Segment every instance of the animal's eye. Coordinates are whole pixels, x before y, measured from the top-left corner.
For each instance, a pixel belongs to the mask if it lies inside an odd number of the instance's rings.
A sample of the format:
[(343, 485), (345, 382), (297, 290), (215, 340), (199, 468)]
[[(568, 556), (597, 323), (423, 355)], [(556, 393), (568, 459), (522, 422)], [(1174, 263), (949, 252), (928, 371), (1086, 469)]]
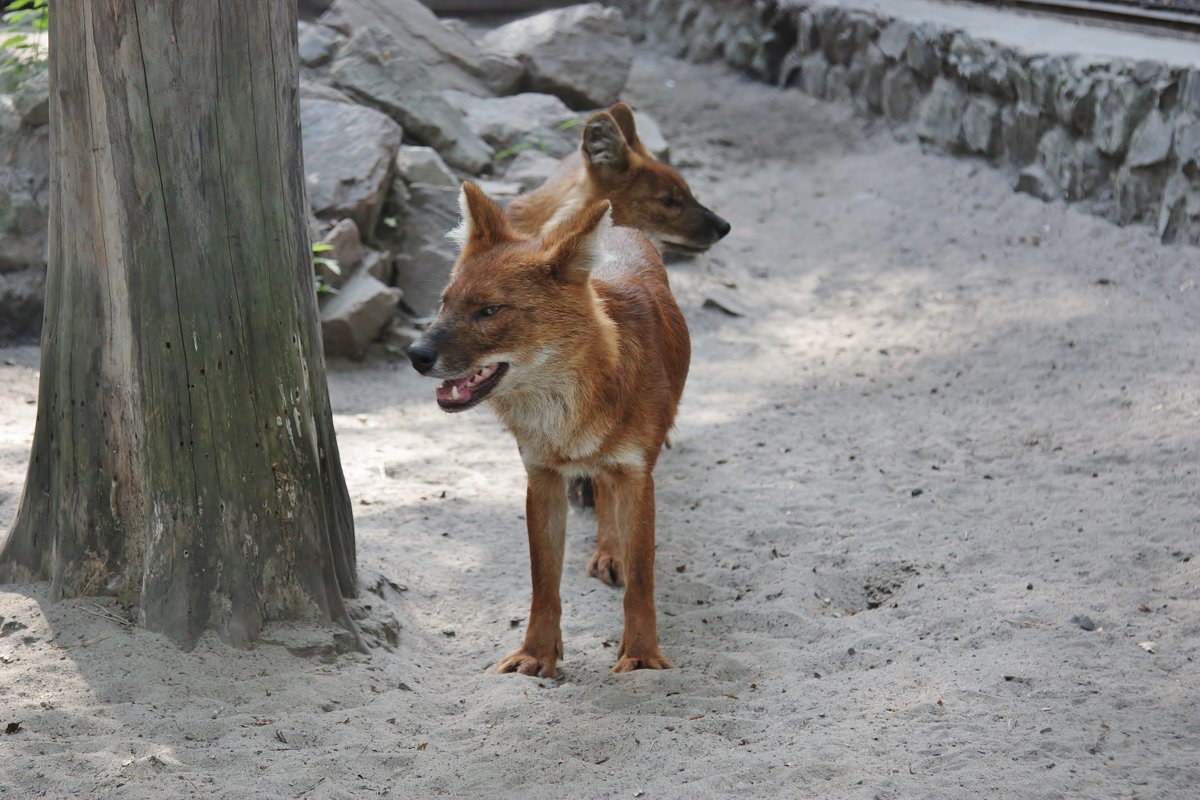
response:
[(660, 198), (660, 203), (668, 208), (679, 208), (682, 204), (678, 198), (673, 195), (665, 195)]
[(491, 305), (493, 306), (488, 306), (481, 309), (477, 312), (477, 317), (483, 318), (493, 316), (500, 311), (502, 307), (498, 305)]

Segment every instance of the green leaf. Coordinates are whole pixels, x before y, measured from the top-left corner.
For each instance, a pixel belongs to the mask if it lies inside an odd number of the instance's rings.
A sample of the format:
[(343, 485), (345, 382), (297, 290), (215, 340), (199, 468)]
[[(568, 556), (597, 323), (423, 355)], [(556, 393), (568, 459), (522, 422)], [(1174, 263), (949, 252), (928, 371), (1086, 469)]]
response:
[(337, 275), (341, 275), (342, 273), (340, 266), (336, 260), (323, 257), (316, 257), (312, 259), (314, 265), (322, 265), (328, 268), (332, 272)]
[(311, 249), (313, 253), (327, 252), (333, 250), (334, 246), (332, 244), (321, 242), (313, 244)]
[(397, 218), (393, 216), (385, 217), (382, 220), (387, 227), (394, 229), (396, 228), (398, 223)]
[(566, 131), (583, 124), (583, 118), (573, 118), (575, 119), (568, 120), (562, 123), (558, 127), (558, 131)]
[(533, 147), (535, 147), (535, 143), (528, 141), (524, 141), (498, 152), (494, 156), (494, 160), (503, 160)]

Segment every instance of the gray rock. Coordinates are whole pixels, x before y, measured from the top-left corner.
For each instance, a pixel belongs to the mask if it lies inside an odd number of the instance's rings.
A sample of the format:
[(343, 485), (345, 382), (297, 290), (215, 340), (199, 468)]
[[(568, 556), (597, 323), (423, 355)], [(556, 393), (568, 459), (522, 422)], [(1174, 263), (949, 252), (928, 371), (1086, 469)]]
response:
[(326, 264), (318, 263), (315, 268), (325, 284), (335, 289), (341, 288), (346, 278), (362, 260), (365, 252), (358, 227), (352, 219), (344, 219), (338, 221), (329, 232), (321, 238), (320, 243), (330, 245), (333, 249), (317, 253), (320, 257), (332, 260), (337, 266), (336, 270)]
[(386, 329), (381, 340), (388, 349), (396, 353), (405, 353), (409, 347), (420, 337), (422, 332), (400, 318), (395, 318)]
[(816, 17), (821, 39), (821, 49), (827, 61), (832, 65), (848, 65), (854, 53), (856, 44), (854, 22), (841, 9), (834, 7), (825, 7), (818, 10)]
[(865, 51), (865, 55), (862, 62), (863, 68), (863, 76), (858, 89), (858, 93), (863, 99), (868, 110), (878, 112), (882, 110), (883, 87), (883, 80), (886, 73), (886, 59), (878, 48), (870, 48)]
[(1110, 174), (1109, 163), (1090, 140), (1080, 139), (1074, 143), (1070, 157), (1070, 173), (1063, 184), (1067, 198), (1073, 202), (1094, 197), (1106, 187)]
[(685, 57), (689, 60), (698, 63), (706, 63), (714, 60), (720, 56), (720, 50), (716, 36), (716, 31), (720, 23), (719, 12), (705, 6), (700, 8), (696, 15), (690, 34), (687, 38)]
[(801, 56), (811, 53), (817, 47), (818, 37), (816, 23), (813, 13), (808, 10), (802, 10), (795, 16), (796, 38), (795, 50)]
[(18, 170), (7, 169), (0, 164), (0, 273), (18, 270), (33, 266), (44, 266), (46, 261), (48, 202), (46, 178)]
[(405, 47), (389, 34), (381, 30), (365, 29), (358, 32), (343, 46), (333, 64), (332, 75), (335, 84), (353, 96), (378, 108), (402, 124), (407, 135), (438, 150), (448, 162), (473, 174), (479, 174), (491, 165), (492, 149), (468, 127), (461, 114), (449, 104), (433, 83), (423, 64), (408, 54)]
[(47, 70), (39, 70), (21, 84), (13, 96), (13, 105), (19, 116), (21, 124), (30, 127), (36, 127), (47, 124), (49, 120), (49, 76)]
[(948, 61), (951, 67), (968, 89), (1011, 100), (1015, 92), (1009, 77), (1008, 65), (1010, 56), (995, 44), (959, 32), (954, 35), (948, 53)]
[(1094, 143), (1104, 153), (1111, 156), (1120, 156), (1125, 150), (1133, 132), (1152, 108), (1155, 96), (1153, 88), (1140, 86), (1128, 76), (1105, 76), (1097, 82), (1095, 89), (1095, 126), (1092, 134)]
[(417, 184), (410, 187), (411, 196), (394, 235), (399, 237), (399, 245), (389, 247), (395, 254), (395, 285), (404, 290), (403, 305), (410, 313), (419, 318), (435, 315), (440, 302), (440, 294), (447, 284), (450, 271), (457, 256), (456, 248), (445, 235), (459, 223), (458, 189)]
[(805, 57), (802, 61), (800, 79), (800, 85), (803, 91), (810, 96), (820, 98), (825, 96), (826, 82), (829, 66), (822, 53), (818, 52)]
[(994, 99), (984, 96), (973, 96), (968, 99), (962, 122), (963, 138), (969, 152), (987, 156), (994, 155), (998, 150), (1000, 127), (1000, 106)]
[(1095, 91), (1095, 79), (1092, 75), (1080, 73), (1078, 69), (1068, 69), (1057, 76), (1055, 85), (1054, 106), (1058, 120), (1077, 133), (1085, 135), (1091, 132), (1096, 113), (1098, 95)]
[(505, 179), (519, 183), (523, 192), (527, 192), (542, 185), (546, 181), (559, 165), (559, 160), (535, 149), (528, 149), (517, 154), (511, 161), (505, 174)]
[(1200, 68), (1194, 67), (1187, 70), (1180, 80), (1179, 103), (1182, 110), (1200, 114)]
[(1166, 171), (1162, 167), (1134, 168), (1127, 164), (1121, 166), (1116, 173), (1113, 182), (1114, 202), (1112, 212), (1114, 221), (1122, 225), (1134, 222), (1158, 222), (1162, 196), (1167, 179)]
[(301, 79), (299, 86), (299, 95), (302, 100), (306, 98), (324, 100), (355, 106), (356, 102), (344, 93), (325, 84), (314, 81)]
[(909, 121), (918, 105), (921, 93), (915, 77), (905, 65), (898, 65), (885, 75), (881, 84), (882, 98), (882, 109), (885, 116), (892, 123), (903, 123)]
[(1189, 114), (1181, 114), (1176, 117), (1175, 124), (1174, 147), (1175, 156), (1181, 167), (1200, 167), (1200, 117)]
[(1062, 126), (1055, 126), (1046, 132), (1038, 144), (1037, 153), (1037, 161), (1058, 187), (1065, 188), (1070, 180), (1073, 167), (1074, 140), (1068, 131)]
[(834, 102), (845, 102), (853, 98), (849, 82), (849, 72), (845, 66), (837, 64), (830, 67), (826, 75), (824, 97)]
[(403, 42), (403, 47), (395, 51), (425, 66), (434, 85), (441, 89), (455, 89), (480, 95), (509, 93), (516, 90), (524, 74), (523, 68), (513, 60), (488, 57), (481, 53), (478, 45), (460, 30), (442, 24), (431, 10), (417, 0), (336, 0), (329, 14), (351, 28), (378, 28), (384, 30), (397, 42)]
[(385, 199), (393, 160), (402, 140), (402, 129), (392, 119), (373, 109), (326, 100), (302, 98), (300, 102), (306, 182), (312, 211), (324, 219), (350, 217), (361, 231), (373, 232)]
[(1069, 68), (1067, 60), (1060, 57), (1035, 57), (1022, 64), (1015, 64), (1010, 72), (1018, 101), (1042, 112), (1052, 112), (1054, 108), (1054, 100), (1058, 79), (1067, 72)]
[(1016, 165), (1027, 164), (1036, 158), (1038, 144), (1049, 124), (1039, 108), (1019, 101), (1015, 106), (1005, 106), (1001, 113), (1001, 137), (1007, 160)]
[(670, 162), (670, 147), (655, 119), (645, 112), (639, 111), (634, 111), (634, 116), (638, 137), (647, 150), (657, 159), (665, 164)]
[(902, 60), (908, 45), (909, 39), (914, 29), (913, 25), (906, 21), (898, 19), (890, 23), (881, 33), (878, 40), (878, 47), (884, 56), (894, 61)]
[(1031, 195), (1046, 202), (1052, 202), (1060, 198), (1060, 191), (1057, 185), (1040, 165), (1034, 164), (1020, 170), (1014, 189), (1019, 192)]
[(454, 187), (458, 187), (460, 182), (446, 165), (435, 149), (429, 147), (402, 145), (397, 154), (395, 163), (398, 175), (408, 184), (420, 183)]
[(1170, 157), (1173, 136), (1173, 127), (1157, 112), (1150, 112), (1132, 134), (1126, 162), (1130, 167), (1144, 167), (1162, 163)]
[(784, 88), (798, 85), (803, 61), (806, 54), (801, 52), (800, 48), (794, 48), (786, 53), (781, 61), (776, 84), (779, 88)]
[(940, 72), (942, 60), (940, 54), (940, 45), (939, 41), (941, 34), (937, 26), (930, 24), (921, 24), (913, 29), (910, 35), (908, 45), (905, 52), (905, 61), (914, 72), (928, 79), (932, 79)]
[(554, 94), (576, 109), (610, 105), (618, 100), (627, 80), (633, 56), (633, 49), (622, 14), (616, 9), (590, 3), (545, 12), (509, 23), (491, 31), (483, 37), (481, 44), (486, 51), (502, 56), (519, 60), (526, 68), (530, 89)]
[(755, 27), (748, 24), (740, 24), (732, 27), (732, 32), (722, 37), (723, 41), (723, 59), (730, 66), (737, 70), (745, 71), (749, 69), (758, 50), (758, 34)]
[(963, 118), (966, 105), (966, 96), (956, 82), (950, 79), (937, 78), (930, 92), (921, 105), (915, 130), (919, 138), (935, 143), (944, 149), (951, 152), (961, 147), (963, 140)]
[(1182, 173), (1176, 173), (1167, 181), (1158, 217), (1157, 232), (1161, 240), (1166, 243), (1183, 242), (1193, 244), (1200, 243), (1200, 189)]
[(339, 355), (357, 359), (364, 357), (367, 344), (377, 339), (394, 314), (402, 293), (397, 289), (387, 286), (362, 269), (355, 271), (337, 294), (327, 296), (320, 310), (321, 327), (325, 353), (330, 356)]
[(502, 180), (481, 180), (476, 182), (486, 195), (502, 205), (518, 195), (523, 191), (522, 186), (518, 181)]
[(443, 96), (461, 115), (465, 124), (473, 133), (497, 151), (497, 156), (512, 156), (514, 149), (537, 149), (555, 157), (564, 156), (578, 147), (584, 114), (570, 110), (559, 98), (549, 94), (525, 93), (499, 98), (478, 98), (461, 92), (447, 91)]
[(41, 265), (14, 272), (0, 272), (0, 326), (0, 341), (36, 341), (39, 335), (43, 316), (46, 271)]
[(390, 253), (373, 250), (368, 250), (362, 260), (360, 269), (384, 284), (391, 284), (394, 277), (394, 266), (392, 257)]
[(337, 31), (323, 25), (317, 25), (299, 22), (298, 52), (301, 63), (307, 67), (318, 67), (330, 62), (338, 46), (346, 38)]

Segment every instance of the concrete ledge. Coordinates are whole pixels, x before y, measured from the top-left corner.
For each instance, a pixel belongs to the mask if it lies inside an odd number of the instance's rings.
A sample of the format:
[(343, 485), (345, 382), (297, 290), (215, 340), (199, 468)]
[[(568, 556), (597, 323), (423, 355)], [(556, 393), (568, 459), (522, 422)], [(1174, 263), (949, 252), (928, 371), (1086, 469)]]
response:
[(1074, 201), (1120, 224), (1152, 224), (1164, 242), (1200, 243), (1200, 46), (1196, 42), (983, 8), (944, 5), (926, 0), (664, 0), (619, 0), (635, 39), (645, 40), (676, 56), (698, 61), (719, 60), (771, 82), (825, 99), (852, 103), (864, 114), (883, 118), (902, 137), (913, 136), (941, 151), (979, 157), (1012, 171), (1014, 187), (1047, 200)]

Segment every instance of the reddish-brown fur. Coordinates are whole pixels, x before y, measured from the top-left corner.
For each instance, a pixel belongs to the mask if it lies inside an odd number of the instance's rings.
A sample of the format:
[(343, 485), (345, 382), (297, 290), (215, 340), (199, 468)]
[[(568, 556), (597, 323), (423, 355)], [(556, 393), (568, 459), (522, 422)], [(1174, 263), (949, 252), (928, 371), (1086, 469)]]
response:
[(686, 181), (673, 169), (655, 159), (638, 137), (632, 111), (625, 103), (617, 103), (607, 111), (597, 112), (585, 122), (579, 150), (563, 160), (548, 180), (539, 188), (510, 202), (506, 211), (517, 231), (533, 235), (543, 235), (574, 214), (602, 200), (611, 201), (613, 224), (640, 229), (657, 242), (688, 251), (705, 250), (730, 231), (727, 222), (697, 201)]
[[(501, 210), (473, 184), (464, 185), (463, 251), (455, 266), (436, 322), (409, 351), (415, 366), (424, 373), (447, 379), (439, 391), (439, 401), (448, 411), (478, 403), (471, 382), (483, 374), (502, 376), (476, 385), (516, 439), (529, 477), (526, 505), (534, 596), (524, 645), (498, 664), (499, 671), (553, 676), (562, 654), (560, 584), (567, 511), (566, 481), (586, 474), (597, 483), (598, 546), (596, 556), (625, 576), (625, 627), (615, 672), (673, 666), (659, 651), (654, 600), (654, 487), (652, 471), (674, 416), (688, 371), (690, 344), (686, 323), (671, 292), (663, 263), (655, 247), (636, 230), (609, 226), (607, 201), (590, 205), (542, 237), (515, 232)], [(465, 399), (447, 399), (446, 386), (463, 387)]]

